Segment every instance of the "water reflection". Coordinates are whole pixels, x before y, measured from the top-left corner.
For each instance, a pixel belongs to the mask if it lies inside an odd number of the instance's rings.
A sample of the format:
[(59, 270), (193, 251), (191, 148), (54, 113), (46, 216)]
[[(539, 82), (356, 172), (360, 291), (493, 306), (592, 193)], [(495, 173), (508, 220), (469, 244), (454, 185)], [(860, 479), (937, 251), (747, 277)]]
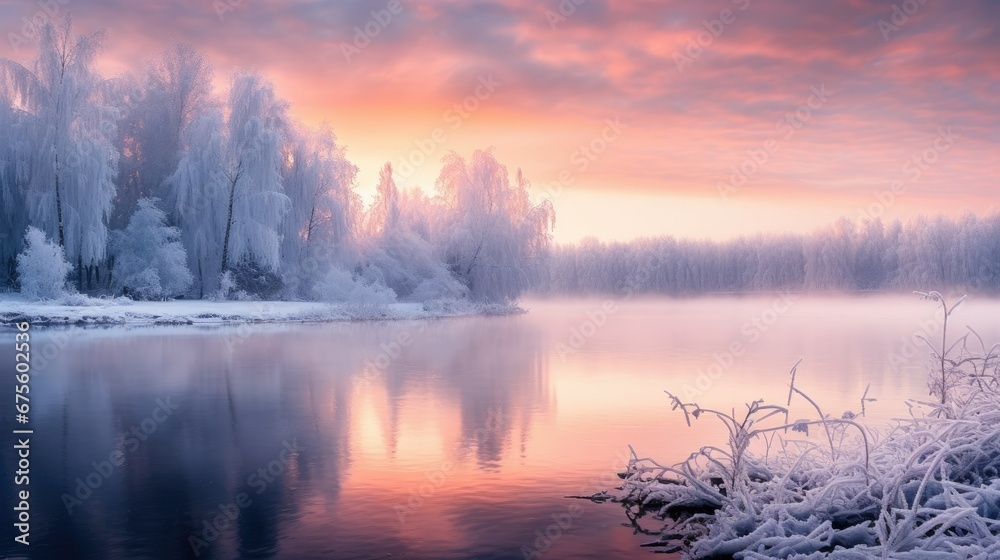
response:
[[(530, 431), (530, 416), (549, 407), (544, 335), (515, 317), (423, 323), (364, 324), (159, 331), (71, 331), (69, 346), (33, 378), (35, 442), (33, 458), (34, 557), (72, 558), (269, 558), (279, 553), (281, 541), (310, 526), (326, 539), (352, 524), (338, 507), (348, 470), (354, 487), (393, 491), (404, 504), (408, 488), (420, 488), (421, 467), (434, 461), (473, 465), (485, 472), (497, 472), (512, 441)], [(382, 504), (385, 519), (368, 524), (361, 533), (407, 548), (389, 498)], [(371, 363), (404, 332), (413, 340), (371, 374)], [(347, 522), (337, 527), (323, 521), (331, 517)], [(178, 409), (168, 416), (160, 409), (163, 404)], [(332, 555), (337, 547), (330, 541), (324, 546)]]
[[(522, 558), (525, 548), (550, 542), (544, 558), (645, 557), (638, 545), (650, 538), (635, 531), (618, 507), (568, 501), (564, 496), (598, 491), (613, 475), (628, 444), (667, 463), (679, 460), (703, 443), (722, 440), (722, 427), (700, 422), (691, 430), (670, 410), (662, 390), (691, 388), (699, 404), (727, 408), (760, 397), (781, 400), (787, 393), (787, 368), (805, 356), (798, 383), (834, 413), (855, 406), (867, 382), (879, 400), (871, 414), (881, 421), (905, 411), (900, 399), (926, 394), (922, 356), (892, 364), (889, 357), (934, 311), (911, 298), (797, 301), (754, 339), (744, 327), (771, 304), (767, 298), (628, 302), (580, 345), (564, 346), (601, 302), (534, 302), (530, 315), (426, 322), (234, 327), (37, 331), (35, 347), (63, 339), (65, 348), (38, 367), (32, 382), (32, 558), (226, 558)], [(970, 302), (961, 321), (976, 326), (988, 341), (1000, 339), (996, 302)], [(736, 341), (744, 351), (707, 383), (700, 376)], [(583, 509), (550, 541), (539, 540), (572, 503)], [(10, 523), (3, 523), (3, 551), (14, 553)], [(4, 472), (14, 472), (14, 456), (4, 449)], [(0, 485), (3, 503), (13, 502), (12, 486)], [(2, 345), (0, 363), (12, 363), (11, 347)], [(4, 412), (13, 407), (7, 394), (0, 397)]]

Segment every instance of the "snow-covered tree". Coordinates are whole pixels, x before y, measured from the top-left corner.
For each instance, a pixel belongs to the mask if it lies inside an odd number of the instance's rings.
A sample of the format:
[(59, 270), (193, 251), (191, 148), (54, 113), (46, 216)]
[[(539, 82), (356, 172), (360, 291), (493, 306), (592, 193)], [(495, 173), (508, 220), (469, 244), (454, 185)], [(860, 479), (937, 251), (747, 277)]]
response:
[(174, 211), (183, 230), (182, 239), (199, 282), (199, 291), (202, 295), (217, 288), (220, 274), (237, 266), (244, 266), (260, 274), (277, 271), (280, 263), (282, 220), (291, 204), (284, 192), (282, 172), (285, 165), (286, 116), (287, 104), (276, 97), (272, 85), (257, 74), (252, 72), (235, 74), (229, 96), (228, 121), (220, 109), (213, 109), (200, 116), (188, 127), (184, 141), (185, 148), (177, 169), (167, 181), (167, 187), (173, 191)]
[(225, 143), (222, 112), (216, 108), (198, 117), (185, 132), (183, 140), (186, 148), (175, 172), (166, 180), (167, 186), (173, 193), (173, 211), (175, 223), (181, 224), (181, 240), (187, 252), (189, 267), (195, 276), (200, 297), (218, 289), (219, 273), (222, 266), (221, 253), (227, 207), (225, 194), (224, 157)]
[[(403, 199), (393, 178), (392, 164), (386, 163), (382, 168), (374, 199), (365, 220), (365, 237), (360, 267), (362, 277), (372, 284), (388, 286), (399, 298), (426, 301), (436, 299), (459, 299), (468, 295), (468, 289), (453, 277), (429, 240), (411, 230), (410, 225), (404, 218), (401, 203)], [(414, 201), (420, 198), (420, 194), (413, 194), (409, 200)], [(415, 220), (414, 212), (407, 217)]]
[(440, 227), (445, 221), (446, 209), (439, 199), (430, 197), (419, 187), (400, 190), (398, 206), (400, 213), (400, 219), (404, 228), (428, 242), (433, 244), (440, 231)]
[(26, 122), (20, 129), (30, 147), (31, 158), (26, 181), (26, 201), (30, 221), (56, 239), (69, 258), (82, 266), (88, 273), (104, 260), (108, 237), (107, 220), (111, 211), (115, 192), (114, 183), (119, 155), (112, 143), (116, 132), (118, 111), (107, 103), (104, 93), (104, 80), (95, 70), (96, 57), (103, 44), (104, 32), (83, 36), (74, 36), (71, 21), (67, 16), (60, 24), (46, 23), (40, 30), (38, 58), (30, 69), (10, 60), (0, 58), (0, 88), (23, 112)]
[[(967, 291), (1000, 291), (1000, 213), (983, 218), (970, 214), (955, 220), (942, 216), (932, 218), (918, 217), (904, 225), (896, 220), (885, 226), (877, 219), (857, 224), (843, 218), (810, 234), (786, 235), (758, 235), (721, 242), (679, 240), (669, 237), (605, 244), (591, 238), (576, 245), (556, 247), (550, 261), (550, 281), (545, 289), (558, 293), (619, 293), (623, 291), (680, 294), (785, 290), (913, 290), (929, 283)], [(645, 277), (640, 283), (629, 278)]]
[(282, 170), (285, 161), (284, 144), (288, 123), (286, 102), (277, 98), (272, 84), (255, 72), (235, 74), (229, 99), (228, 144), (223, 165), (227, 194), (227, 214), (222, 250), (222, 272), (244, 261), (275, 271), (280, 264), (281, 223), (290, 206), (290, 201), (283, 191)]
[(24, 120), (9, 99), (4, 98), (4, 92), (0, 89), (0, 131), (8, 131), (0, 134), (0, 286), (12, 286), (16, 277), (16, 255), (21, 251), (23, 240), (22, 233), (28, 226), (24, 185), (27, 181), (29, 167), (25, 164), (30, 160), (29, 144), (23, 140), (22, 128)]
[(114, 256), (112, 275), (114, 286), (128, 295), (143, 299), (161, 299), (181, 295), (190, 288), (193, 278), (187, 267), (187, 255), (180, 241), (180, 230), (175, 227), (167, 226), (167, 215), (156, 206), (158, 199), (139, 199), (138, 208), (123, 231), (115, 231), (112, 235), (112, 252)]
[(66, 280), (73, 267), (66, 259), (62, 248), (54, 242), (48, 240), (42, 231), (34, 227), (28, 227), (25, 236), (25, 250), (17, 256), (17, 271), (22, 294), (31, 299), (54, 299), (66, 294)]
[(455, 153), (449, 154), (437, 182), (437, 187), (448, 208), (442, 241), (446, 261), (457, 279), (468, 287), (474, 297), (481, 300), (506, 301), (515, 299), (524, 291), (535, 285), (544, 270), (544, 260), (551, 243), (551, 233), (555, 217), (551, 202), (547, 200), (534, 206), (529, 199), (528, 184), (518, 170), (516, 185), (511, 185), (506, 167), (498, 162), (490, 151), (474, 152), (470, 164)]
[(308, 293), (310, 284), (343, 257), (358, 220), (360, 201), (353, 189), (357, 168), (346, 159), (343, 147), (339, 146), (332, 131), (325, 125), (317, 130), (298, 125), (292, 128), (286, 150), (287, 157), (283, 177), (284, 189), (291, 202), (290, 209), (283, 222), (282, 271), (287, 292), (295, 296)]
[(386, 162), (380, 171), (380, 176), (373, 202), (367, 215), (366, 226), (366, 232), (368, 236), (373, 237), (384, 235), (391, 235), (400, 229), (400, 209), (399, 204), (400, 194), (392, 176), (393, 172), (391, 163)]
[(156, 197), (169, 204), (173, 203), (173, 195), (164, 180), (175, 172), (180, 158), (186, 130), (195, 120), (214, 105), (211, 98), (213, 72), (204, 54), (187, 45), (178, 43), (169, 46), (148, 60), (138, 77), (127, 74), (113, 80), (111, 90), (122, 113), (116, 143), (118, 151), (122, 154), (117, 188), (118, 194), (112, 222), (118, 228), (123, 227), (136, 207), (139, 198)]

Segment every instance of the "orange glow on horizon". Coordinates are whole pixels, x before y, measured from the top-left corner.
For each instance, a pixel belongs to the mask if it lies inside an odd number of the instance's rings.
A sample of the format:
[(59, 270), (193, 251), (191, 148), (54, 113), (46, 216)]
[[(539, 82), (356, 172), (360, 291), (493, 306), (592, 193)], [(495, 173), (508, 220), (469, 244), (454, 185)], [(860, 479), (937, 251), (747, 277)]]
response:
[[(719, 7), (697, 7), (681, 2), (639, 2), (583, 7), (565, 20), (550, 22), (542, 8), (522, 0), (504, 0), (472, 9), (451, 2), (410, 6), (351, 56), (343, 54), (371, 14), (331, 5), (290, 5), (268, 1), (238, 6), (221, 15), (203, 6), (120, 6), (104, 1), (72, 8), (78, 31), (110, 30), (99, 68), (107, 76), (138, 72), (143, 61), (171, 41), (189, 42), (205, 52), (214, 67), (217, 94), (223, 95), (235, 68), (257, 67), (274, 82), (278, 93), (291, 102), (291, 115), (313, 126), (328, 122), (359, 171), (356, 189), (369, 201), (382, 163), (393, 163), (398, 185), (433, 191), (441, 157), (452, 150), (464, 155), (492, 146), (511, 172), (522, 168), (540, 198), (556, 188), (557, 242), (571, 242), (588, 235), (619, 240), (643, 234), (724, 238), (763, 230), (807, 231), (845, 215), (852, 218), (901, 173), (900, 166), (929, 147), (938, 128), (953, 127), (961, 139), (884, 211), (884, 220), (936, 213), (995, 210), (995, 178), (1000, 172), (997, 154), (996, 67), (989, 55), (996, 6), (974, 3), (957, 8), (926, 4), (894, 35), (884, 38), (875, 22), (887, 15), (883, 5), (855, 2), (841, 9), (731, 4), (736, 19), (706, 41), (706, 22), (720, 17)], [(775, 123), (803, 109), (818, 86), (834, 92), (786, 137)], [(594, 158), (580, 157), (580, 149), (598, 140), (607, 119), (619, 119), (625, 130)], [(743, 164), (754, 170), (728, 201), (718, 193)], [(2, 44), (0, 54), (27, 63), (34, 53)], [(779, 147), (759, 163), (746, 161), (770, 140)], [(10, 5), (0, 9), (13, 22), (28, 14)], [(454, 106), (470, 99), (476, 109), (456, 117)], [(485, 78), (500, 84), (476, 99)], [(438, 128), (447, 139), (427, 143)]]

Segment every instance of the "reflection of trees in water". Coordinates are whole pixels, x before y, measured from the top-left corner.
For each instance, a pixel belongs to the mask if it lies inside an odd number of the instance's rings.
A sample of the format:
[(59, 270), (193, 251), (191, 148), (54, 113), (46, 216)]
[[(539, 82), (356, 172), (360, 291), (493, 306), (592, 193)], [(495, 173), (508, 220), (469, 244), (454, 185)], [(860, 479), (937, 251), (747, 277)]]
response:
[[(413, 341), (367, 386), (384, 397), (388, 448), (395, 449), (403, 401), (410, 396), (430, 392), (429, 406), (439, 407), (442, 414), (457, 410), (461, 425), (455, 446), (460, 459), (473, 452), (481, 468), (496, 468), (517, 424), (526, 432), (532, 411), (549, 407), (545, 341), (525, 320), (511, 317), (430, 322), (421, 330), (418, 323), (312, 325), (301, 328), (261, 327), (246, 339), (232, 338), (235, 329), (165, 335), (110, 336), (93, 332), (78, 338), (33, 382), (35, 435), (32, 452), (33, 480), (46, 482), (32, 485), (33, 548), (40, 558), (195, 557), (188, 537), (202, 537), (205, 519), (210, 522), (243, 491), (253, 500), (198, 558), (269, 557), (278, 553), (281, 536), (303, 516), (306, 502), (330, 505), (339, 498), (342, 473), (349, 464), (353, 395), (358, 395), (357, 377), (385, 343), (409, 329)], [(116, 449), (125, 452), (125, 461), (69, 515), (60, 496), (70, 492)], [(126, 443), (131, 429), (150, 417), (158, 399), (169, 397), (182, 406), (133, 450)], [(299, 448), (262, 492), (249, 479), (280, 457), (287, 441)]]
[(459, 461), (473, 451), (481, 468), (495, 469), (500, 463), (505, 446), (513, 439), (512, 430), (518, 424), (522, 430), (521, 439), (527, 435), (533, 411), (547, 410), (551, 403), (547, 373), (548, 343), (539, 330), (523, 317), (497, 317), (447, 320), (429, 323), (424, 329), (413, 325), (387, 325), (379, 335), (383, 342), (398, 340), (400, 333), (406, 332), (413, 340), (375, 379), (385, 388), (388, 422), (391, 427), (390, 453), (394, 446), (400, 409), (408, 393), (430, 393), (428, 406), (455, 407), (461, 423), (456, 447)]
[[(286, 375), (277, 353), (265, 358), (236, 346), (230, 357), (224, 351), (224, 333), (189, 336), (116, 338), (96, 336), (70, 347), (31, 387), (39, 402), (34, 415), (33, 463), (32, 508), (38, 522), (33, 525), (33, 549), (39, 558), (196, 557), (187, 538), (201, 535), (203, 521), (220, 513), (219, 504), (232, 504), (238, 492), (246, 490), (248, 475), (279, 457), (285, 440), (297, 442), (301, 450), (295, 460), (259, 495), (251, 488), (253, 502), (201, 558), (236, 557), (230, 541), (239, 539), (238, 549), (261, 558), (275, 554), (281, 527), (299, 516), (295, 489), (301, 485), (297, 478), (321, 481), (326, 499), (337, 499), (339, 473), (348, 459), (340, 428), (346, 427), (346, 379), (317, 388), (313, 370)], [(117, 449), (125, 453), (125, 464), (113, 468), (97, 489), (69, 514), (63, 505), (62, 494), (76, 492), (77, 478), (84, 480)], [(150, 418), (159, 400), (169, 397), (182, 406), (134, 448), (127, 445), (131, 428)], [(321, 408), (311, 405), (330, 397), (340, 400), (335, 421), (320, 421)]]

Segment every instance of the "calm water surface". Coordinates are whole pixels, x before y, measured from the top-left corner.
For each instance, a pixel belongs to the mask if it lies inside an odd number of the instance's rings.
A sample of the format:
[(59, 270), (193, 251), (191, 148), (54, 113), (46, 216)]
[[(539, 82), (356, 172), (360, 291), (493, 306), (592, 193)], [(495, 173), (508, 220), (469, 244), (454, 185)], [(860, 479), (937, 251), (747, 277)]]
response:
[[(545, 548), (538, 558), (647, 558), (651, 553), (639, 545), (652, 539), (628, 523), (620, 506), (565, 499), (567, 495), (590, 494), (611, 486), (631, 443), (640, 454), (675, 463), (704, 443), (723, 443), (721, 428), (705, 420), (688, 429), (663, 392), (666, 388), (705, 405), (727, 409), (760, 397), (781, 403), (787, 395), (788, 369), (803, 357), (797, 383), (834, 415), (858, 408), (863, 390), (871, 384), (868, 422), (880, 423), (906, 412), (902, 399), (926, 396), (924, 351), (915, 357), (908, 341), (918, 332), (940, 337), (932, 303), (900, 296), (833, 299), (799, 297), (788, 302), (762, 297), (618, 302), (607, 314), (601, 301), (527, 301), (528, 315), (411, 322), (246, 327), (35, 330), (35, 374), (32, 381), (31, 558), (149, 559), (172, 558), (515, 559)], [(1000, 339), (1000, 302), (972, 299), (955, 313), (956, 333), (970, 323), (991, 343)], [(5, 505), (2, 552), (24, 554), (12, 541), (10, 507)], [(13, 335), (1, 330), (0, 364), (13, 364)], [(4, 427), (13, 425), (11, 395), (2, 395)], [(4, 445), (4, 481), (11, 479), (16, 459)], [(14, 504), (11, 483), (2, 484), (3, 504)], [(655, 520), (643, 518), (642, 529), (659, 529)], [(223, 530), (205, 529), (214, 519)], [(792, 415), (809, 416), (800, 405)]]

